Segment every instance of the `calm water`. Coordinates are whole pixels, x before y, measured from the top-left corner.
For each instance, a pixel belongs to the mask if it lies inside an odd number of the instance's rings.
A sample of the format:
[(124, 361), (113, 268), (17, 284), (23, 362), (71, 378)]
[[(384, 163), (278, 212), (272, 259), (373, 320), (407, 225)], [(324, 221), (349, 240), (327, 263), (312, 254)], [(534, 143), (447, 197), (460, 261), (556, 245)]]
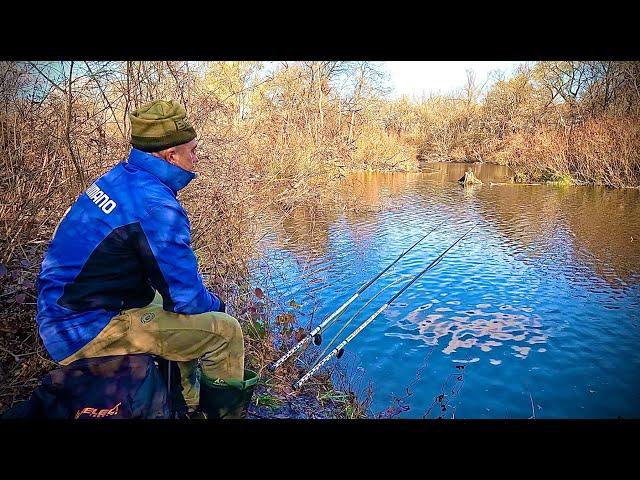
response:
[(509, 176), (504, 166), (474, 165), (472, 170), (485, 184), (466, 189), (456, 183), (468, 166), (457, 164), (434, 164), (420, 174), (363, 174), (348, 178), (347, 187), (356, 193), (358, 208), (352, 212), (327, 214), (300, 210), (280, 222), (271, 217), (263, 240), (266, 262), (254, 267), (268, 295), (283, 311), (295, 313), (301, 326), (317, 325), (432, 227), (445, 222), (356, 300), (338, 322), (325, 332), (323, 346), (308, 349), (319, 353), (342, 326), (374, 293), (398, 280), (371, 303), (340, 336), (339, 342), (475, 223), (476, 229), (448, 253), (434, 269), (426, 273), (348, 345), (339, 365), (346, 370), (360, 396), (369, 382), (374, 392), (369, 416), (401, 412), (393, 418), (584, 418), (640, 418), (640, 191), (583, 187), (491, 185)]

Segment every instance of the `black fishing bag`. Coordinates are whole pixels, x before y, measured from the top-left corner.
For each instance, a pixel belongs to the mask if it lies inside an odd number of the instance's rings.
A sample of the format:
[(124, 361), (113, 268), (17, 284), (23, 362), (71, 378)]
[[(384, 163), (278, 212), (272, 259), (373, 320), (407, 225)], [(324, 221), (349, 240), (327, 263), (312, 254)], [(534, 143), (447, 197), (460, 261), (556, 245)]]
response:
[(157, 419), (178, 417), (176, 411), (186, 410), (180, 389), (178, 368), (173, 368), (171, 386), (171, 396), (167, 387), (167, 373), (169, 362), (160, 359), (161, 365), (154, 356), (146, 354), (135, 355), (111, 356), (81, 359), (66, 366), (55, 369), (46, 374), (29, 399), (13, 407), (3, 415), (3, 419), (23, 418), (32, 419)]

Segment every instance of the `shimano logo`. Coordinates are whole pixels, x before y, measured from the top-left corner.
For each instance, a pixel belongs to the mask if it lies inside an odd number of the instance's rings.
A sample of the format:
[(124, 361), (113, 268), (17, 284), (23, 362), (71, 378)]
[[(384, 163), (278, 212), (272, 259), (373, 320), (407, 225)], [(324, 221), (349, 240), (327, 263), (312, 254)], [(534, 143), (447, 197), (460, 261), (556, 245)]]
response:
[(97, 187), (98, 186), (94, 183), (85, 192), (88, 196), (104, 213), (109, 214), (114, 210), (117, 205), (115, 201), (111, 200), (109, 196)]

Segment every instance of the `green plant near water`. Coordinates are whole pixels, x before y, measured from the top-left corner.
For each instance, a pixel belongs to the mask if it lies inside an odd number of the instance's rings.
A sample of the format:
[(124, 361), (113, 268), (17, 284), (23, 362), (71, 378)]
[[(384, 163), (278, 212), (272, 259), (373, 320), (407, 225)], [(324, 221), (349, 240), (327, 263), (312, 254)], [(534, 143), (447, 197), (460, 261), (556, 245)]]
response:
[(516, 183), (526, 183), (528, 179), (527, 175), (524, 172), (520, 171), (515, 173), (513, 180), (515, 184)]
[(353, 392), (345, 392), (328, 387), (325, 389), (317, 393), (317, 398), (324, 407), (328, 403), (332, 403), (340, 408), (346, 418), (350, 419), (365, 418), (367, 417), (365, 410), (366, 406), (359, 402)]
[(282, 403), (279, 399), (272, 395), (268, 394), (264, 394), (256, 396), (255, 403), (258, 406), (263, 406), (271, 409), (275, 409), (279, 407)]
[(353, 402), (349, 402), (349, 403), (345, 405), (345, 414), (348, 419), (366, 418), (366, 416), (357, 403)]
[(573, 185), (575, 181), (569, 173), (564, 173), (550, 168), (546, 168), (542, 170), (525, 171), (521, 170), (516, 171), (512, 182), (517, 183), (540, 182), (552, 185), (563, 186)]
[(548, 184), (563, 185), (561, 186), (574, 184), (572, 177), (567, 173), (562, 173), (551, 169), (547, 169), (540, 175), (539, 180)]

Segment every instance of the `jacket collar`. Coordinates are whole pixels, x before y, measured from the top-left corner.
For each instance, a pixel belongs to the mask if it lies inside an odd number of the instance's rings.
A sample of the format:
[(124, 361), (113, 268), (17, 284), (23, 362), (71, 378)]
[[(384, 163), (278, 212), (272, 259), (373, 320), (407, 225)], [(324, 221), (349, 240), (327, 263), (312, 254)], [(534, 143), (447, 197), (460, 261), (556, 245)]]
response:
[(171, 164), (146, 152), (133, 148), (132, 149), (126, 162), (154, 175), (163, 183), (172, 189), (174, 193), (185, 187), (192, 179), (196, 177), (195, 173)]

